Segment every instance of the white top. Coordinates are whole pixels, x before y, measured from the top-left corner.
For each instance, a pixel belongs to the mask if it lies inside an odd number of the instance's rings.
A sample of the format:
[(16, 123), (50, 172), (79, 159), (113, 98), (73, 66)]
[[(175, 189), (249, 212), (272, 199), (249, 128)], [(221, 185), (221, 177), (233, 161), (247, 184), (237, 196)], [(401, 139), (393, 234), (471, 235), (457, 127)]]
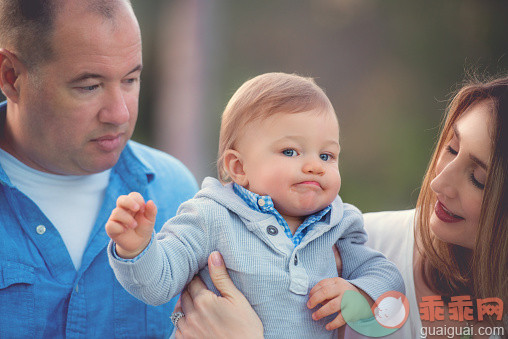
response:
[[(369, 238), (366, 244), (372, 248), (382, 253), (391, 261), (395, 264), (401, 273), (405, 284), (406, 292), (406, 296), (409, 302), (410, 312), (406, 323), (398, 330), (392, 334), (381, 338), (394, 339), (422, 338), (422, 324), (416, 297), (413, 269), (414, 239), (414, 222), (415, 210), (394, 211), (369, 213), (364, 214), (364, 224)], [(352, 339), (366, 338), (347, 327), (345, 338)], [(490, 339), (501, 338), (496, 335), (490, 335)]]
[[(101, 207), (109, 180), (110, 170), (96, 174), (80, 176), (58, 175), (38, 171), (26, 165), (10, 154), (0, 148), (0, 163), (11, 182), (15, 186), (35, 203), (57, 229), (65, 244), (76, 269), (80, 267), (82, 258), (90, 235)], [(37, 228), (37, 232), (45, 233), (46, 227), (41, 225)]]
[(419, 338), (422, 325), (418, 307), (415, 289), (413, 269), (414, 235), (414, 214), (415, 210), (408, 210), (404, 211), (368, 213), (364, 214), (365, 227), (368, 234), (369, 238), (366, 244), (372, 248), (377, 250), (384, 254), (390, 261), (394, 262), (402, 275), (406, 289), (406, 296), (409, 302), (410, 312), (407, 321), (400, 329), (384, 338)]

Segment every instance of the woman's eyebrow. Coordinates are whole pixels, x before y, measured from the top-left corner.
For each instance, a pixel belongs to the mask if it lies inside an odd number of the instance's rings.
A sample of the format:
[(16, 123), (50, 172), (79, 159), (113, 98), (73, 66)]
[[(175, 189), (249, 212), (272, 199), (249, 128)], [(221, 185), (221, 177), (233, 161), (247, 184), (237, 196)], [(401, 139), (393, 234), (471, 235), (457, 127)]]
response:
[(456, 124), (455, 122), (452, 126), (452, 128), (454, 131), (454, 133), (459, 140), (460, 142), (460, 134), (456, 125)]
[(472, 161), (485, 170), (487, 170), (487, 165), (482, 161), (475, 156), (471, 154), (469, 156)]

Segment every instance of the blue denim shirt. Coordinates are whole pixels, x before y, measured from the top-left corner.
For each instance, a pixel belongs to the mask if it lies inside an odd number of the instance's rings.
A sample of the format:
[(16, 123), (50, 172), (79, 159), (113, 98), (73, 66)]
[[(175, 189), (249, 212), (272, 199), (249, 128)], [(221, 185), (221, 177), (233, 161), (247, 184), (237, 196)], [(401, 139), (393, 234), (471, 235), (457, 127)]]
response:
[[(193, 196), (197, 189), (197, 184), (190, 173), (180, 162), (168, 155), (129, 140), (118, 162), (113, 168), (105, 199), (84, 254), (81, 266), (77, 272), (57, 230), (35, 204), (12, 184), (0, 166), (0, 338), (127, 338), (168, 337), (173, 328), (169, 318), (176, 302), (176, 298), (164, 305), (156, 307), (146, 305), (126, 292), (116, 280), (108, 262), (106, 250), (109, 241), (104, 226), (119, 196), (134, 191), (140, 192), (145, 198), (154, 200), (158, 207), (156, 230), (160, 229), (164, 221), (174, 216), (180, 204)], [(3, 131), (3, 122), (5, 118), (5, 102), (0, 107), (0, 131)]]

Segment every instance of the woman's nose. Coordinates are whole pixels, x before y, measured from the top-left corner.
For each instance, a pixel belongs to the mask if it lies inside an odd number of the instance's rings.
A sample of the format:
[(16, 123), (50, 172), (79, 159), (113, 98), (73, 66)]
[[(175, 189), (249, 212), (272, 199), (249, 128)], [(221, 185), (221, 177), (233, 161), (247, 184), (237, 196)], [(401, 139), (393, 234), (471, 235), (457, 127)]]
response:
[(460, 174), (456, 169), (454, 161), (448, 163), (442, 167), (438, 164), (436, 167), (436, 176), (431, 182), (430, 188), (437, 194), (441, 194), (449, 198), (455, 198), (457, 195), (457, 179)]

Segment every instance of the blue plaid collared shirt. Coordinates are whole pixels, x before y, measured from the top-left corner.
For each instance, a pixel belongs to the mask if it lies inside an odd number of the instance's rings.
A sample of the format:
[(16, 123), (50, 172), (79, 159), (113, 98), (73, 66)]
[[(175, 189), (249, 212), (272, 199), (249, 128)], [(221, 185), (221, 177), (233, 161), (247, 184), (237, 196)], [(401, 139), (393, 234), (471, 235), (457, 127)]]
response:
[(237, 184), (233, 183), (234, 192), (244, 200), (249, 207), (258, 212), (274, 215), (278, 222), (284, 229), (285, 233), (295, 246), (299, 245), (303, 238), (316, 222), (320, 221), (331, 209), (331, 204), (320, 211), (308, 216), (300, 226), (299, 226), (294, 235), (293, 235), (289, 226), (286, 221), (276, 209), (270, 196), (262, 196), (252, 192)]

